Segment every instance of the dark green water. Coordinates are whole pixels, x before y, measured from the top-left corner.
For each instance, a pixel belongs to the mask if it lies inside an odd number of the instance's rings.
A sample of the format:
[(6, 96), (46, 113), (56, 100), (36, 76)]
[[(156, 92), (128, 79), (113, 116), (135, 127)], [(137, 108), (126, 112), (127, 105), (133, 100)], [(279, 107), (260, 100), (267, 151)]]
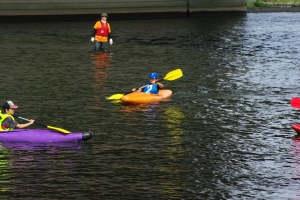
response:
[[(208, 17), (180, 19), (110, 20), (115, 42), (106, 53), (98, 54), (90, 53), (94, 45), (89, 41), (94, 21), (64, 22), (0, 23), (0, 59), (2, 101), (10, 99), (19, 106), (16, 114), (28, 118), (33, 118), (40, 122), (73, 131), (94, 131), (94, 137), (86, 144), (19, 144), (3, 145), (0, 152), (0, 194), (2, 199), (209, 199), (278, 199), (299, 198), (300, 157), (300, 144), (291, 139), (294, 133), (290, 126), (299, 121), (299, 110), (290, 107), (290, 98), (298, 96), (299, 78), (299, 23), (300, 13), (260, 13), (244, 16)], [(105, 100), (112, 94), (129, 92), (132, 88), (144, 85), (150, 72), (157, 71), (161, 78), (170, 71), (178, 68), (183, 71), (184, 77), (175, 81), (164, 81), (165, 86), (173, 91), (173, 96), (169, 101), (143, 106), (131, 106)], [(33, 124), (32, 128), (41, 128)]]

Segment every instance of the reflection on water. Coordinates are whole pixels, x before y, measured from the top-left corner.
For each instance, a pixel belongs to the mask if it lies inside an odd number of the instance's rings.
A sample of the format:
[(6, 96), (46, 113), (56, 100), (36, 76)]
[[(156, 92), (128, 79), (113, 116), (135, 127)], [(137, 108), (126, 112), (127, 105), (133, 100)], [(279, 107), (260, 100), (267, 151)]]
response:
[(94, 78), (94, 87), (95, 91), (93, 92), (94, 96), (96, 102), (99, 102), (104, 99), (102, 93), (108, 89), (106, 87), (108, 80), (109, 82), (108, 78), (109, 74), (108, 74), (111, 69), (111, 65), (110, 60), (111, 60), (111, 56), (110, 54), (105, 52), (104, 53), (100, 52), (102, 53), (93, 53), (92, 56), (92, 66), (94, 74), (93, 76)]
[(2, 146), (0, 146), (0, 167), (1, 171), (0, 178), (0, 189), (1, 193), (7, 192), (8, 191), (13, 189), (9, 187), (11, 180), (10, 173), (10, 169), (12, 165), (11, 156), (11, 152), (4, 147)]
[(106, 89), (105, 87), (108, 77), (108, 71), (111, 70), (110, 57), (112, 56), (107, 53), (94, 53), (92, 56), (92, 64), (94, 72), (95, 86), (95, 87), (104, 90), (102, 89)]
[(129, 113), (138, 111), (142, 112), (145, 116), (149, 116), (149, 113), (151, 116), (151, 112), (152, 113), (159, 108), (159, 103), (161, 102), (157, 102), (149, 104), (139, 104), (135, 105), (125, 104), (121, 103), (121, 101), (119, 102), (121, 105), (121, 109), (120, 111), (124, 113)]
[[(185, 117), (184, 113), (180, 109), (179, 107), (173, 106), (168, 106), (164, 111), (163, 119), (167, 122), (163, 124), (167, 127), (166, 128), (167, 132), (165, 132), (167, 138), (165, 141), (166, 145), (163, 148), (163, 154), (166, 158), (166, 161), (159, 167), (159, 171), (163, 174), (167, 173), (175, 177), (179, 174), (185, 174), (188, 170), (187, 168), (179, 167), (178, 164), (179, 161), (184, 159), (185, 152), (182, 146), (184, 130), (180, 128), (182, 124)], [(165, 175), (161, 175), (162, 182), (160, 183), (162, 187), (162, 193), (167, 196), (171, 196), (182, 197), (182, 195), (180, 191), (182, 186), (177, 181), (173, 179), (174, 180), (165, 179)]]
[[(79, 173), (78, 166), (81, 164), (73, 158), (80, 156), (81, 154), (82, 143), (69, 142), (67, 143), (50, 143), (52, 144), (31, 143), (5, 142), (1, 144), (0, 159), (1, 174), (0, 179), (0, 186), (2, 194), (10, 195), (12, 193), (20, 193), (13, 198), (24, 196), (24, 197), (30, 194), (34, 195), (34, 193), (38, 195), (40, 192), (35, 191), (35, 186), (39, 183), (45, 187), (49, 187), (46, 183), (55, 178), (55, 181), (61, 181), (71, 179), (67, 177), (54, 177), (55, 175), (67, 170), (73, 173)], [(27, 191), (23, 191), (25, 187)]]
[(290, 147), (289, 152), (291, 155), (290, 159), (289, 157), (287, 162), (286, 167), (288, 166), (292, 169), (290, 173), (289, 172), (290, 179), (288, 185), (289, 194), (285, 196), (294, 196), (292, 197), (298, 196), (296, 197), (300, 196), (299, 188), (300, 178), (300, 142), (298, 141), (296, 141), (292, 143)]

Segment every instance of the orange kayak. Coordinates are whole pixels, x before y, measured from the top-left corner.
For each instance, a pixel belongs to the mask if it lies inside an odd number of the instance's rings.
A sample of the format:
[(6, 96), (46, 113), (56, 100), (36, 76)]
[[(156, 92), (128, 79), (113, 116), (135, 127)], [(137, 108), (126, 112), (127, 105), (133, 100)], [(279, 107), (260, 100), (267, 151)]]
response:
[(163, 89), (158, 91), (160, 92), (157, 94), (151, 94), (140, 92), (133, 92), (123, 96), (121, 99), (122, 102), (130, 104), (143, 104), (157, 102), (166, 99), (170, 98), (172, 94), (172, 92), (171, 90)]

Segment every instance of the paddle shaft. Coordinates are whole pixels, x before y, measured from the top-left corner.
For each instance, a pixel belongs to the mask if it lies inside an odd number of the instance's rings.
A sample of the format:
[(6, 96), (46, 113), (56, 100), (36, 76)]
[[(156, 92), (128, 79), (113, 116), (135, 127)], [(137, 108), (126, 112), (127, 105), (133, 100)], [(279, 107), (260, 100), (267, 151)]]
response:
[[(47, 125), (41, 124), (43, 123), (35, 122), (34, 123), (44, 127), (58, 131), (64, 133), (69, 134), (70, 132), (70, 131), (60, 128)], [(17, 116), (13, 116), (23, 120), (27, 121), (31, 121), (28, 119), (23, 117)]]
[[(17, 116), (13, 116), (23, 120), (28, 121), (29, 121), (31, 120), (23, 117)], [(33, 122), (36, 124), (40, 125), (44, 127), (46, 127), (48, 126), (38, 122)]]

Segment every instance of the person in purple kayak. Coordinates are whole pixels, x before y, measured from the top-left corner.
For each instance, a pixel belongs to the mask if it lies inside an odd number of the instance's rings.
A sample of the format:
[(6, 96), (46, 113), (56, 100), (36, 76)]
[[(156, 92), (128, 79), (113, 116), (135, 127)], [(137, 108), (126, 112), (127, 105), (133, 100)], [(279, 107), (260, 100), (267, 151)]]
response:
[(0, 110), (0, 131), (5, 131), (12, 130), (15, 128), (21, 128), (19, 129), (25, 128), (29, 126), (34, 123), (35, 120), (31, 119), (28, 123), (22, 124), (17, 123), (14, 118), (13, 116), (15, 112), (15, 108), (16, 109), (19, 107), (16, 105), (11, 101), (5, 101), (2, 107), (2, 113)]
[(138, 89), (134, 88), (132, 89), (133, 93), (135, 91), (140, 91), (146, 93), (154, 94), (158, 94), (159, 90), (160, 89), (164, 88), (164, 85), (158, 82), (158, 74), (155, 72), (151, 72), (148, 78), (149, 78), (149, 82), (147, 82), (147, 84), (143, 86)]

